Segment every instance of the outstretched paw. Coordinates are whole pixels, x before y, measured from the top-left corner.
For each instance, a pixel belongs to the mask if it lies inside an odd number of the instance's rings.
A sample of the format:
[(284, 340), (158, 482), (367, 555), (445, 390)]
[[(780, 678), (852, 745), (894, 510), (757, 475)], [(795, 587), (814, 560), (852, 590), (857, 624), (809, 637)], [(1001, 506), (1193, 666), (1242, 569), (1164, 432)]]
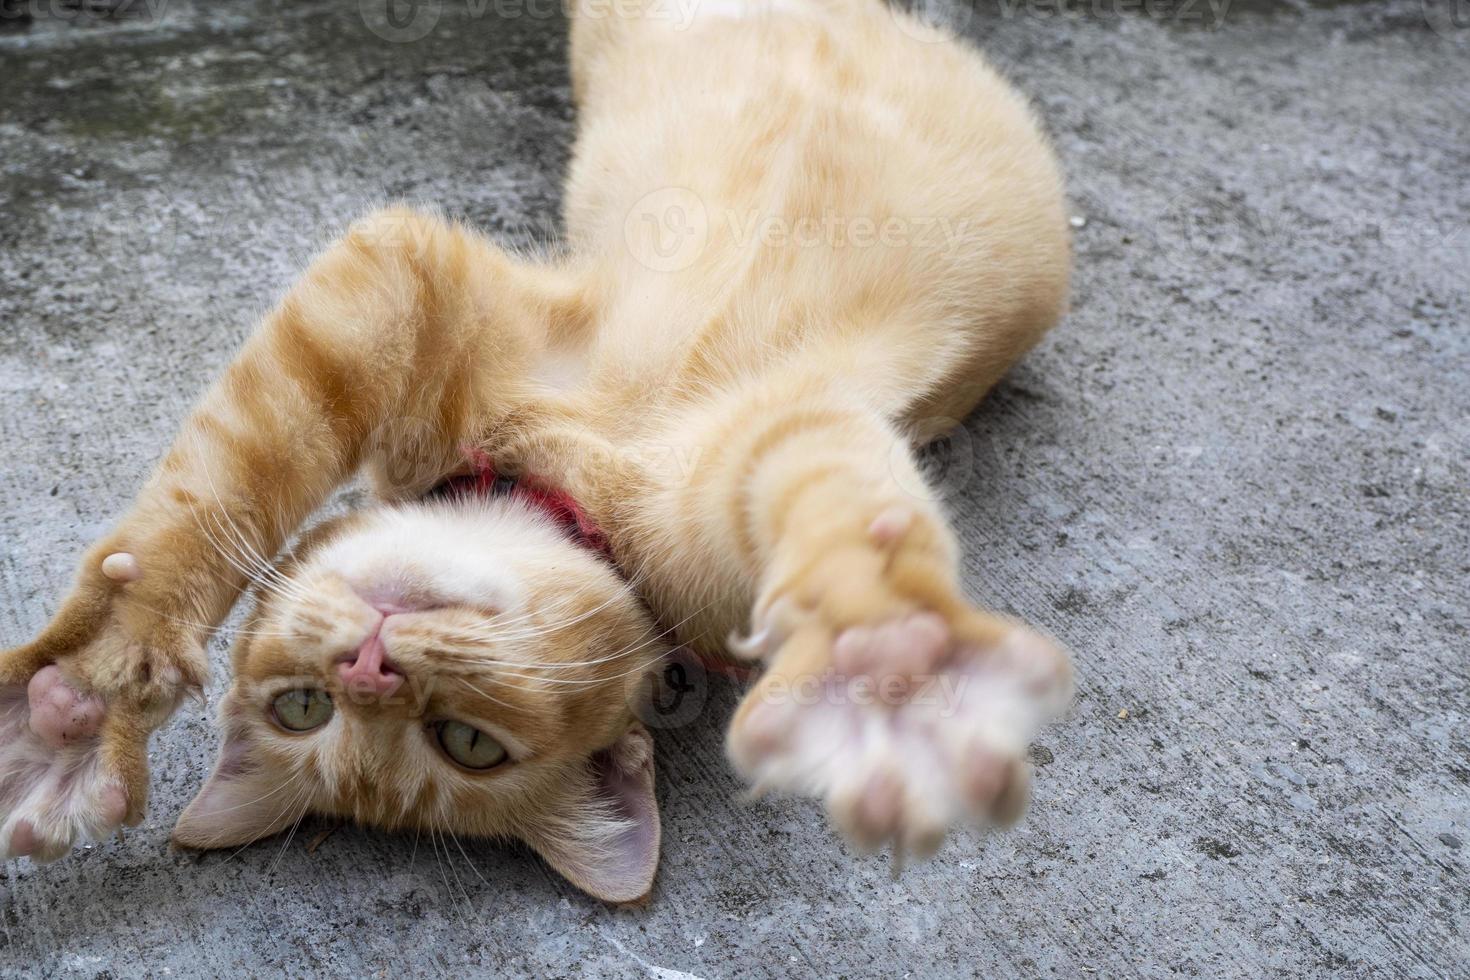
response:
[(84, 694), (65, 679), (60, 668), (52, 664), (38, 671), (27, 685), (11, 684), (0, 687), (0, 857), (29, 856), (37, 860), (52, 860), (65, 854), (77, 841), (102, 839), (121, 826), (128, 815), (128, 794), (121, 780), (104, 765), (101, 736), (107, 709), (100, 698)]
[(767, 669), (735, 714), (727, 740), (731, 759), (759, 791), (780, 790), (824, 799), (833, 822), (859, 847), (873, 850), (891, 842), (898, 854), (932, 855), (953, 825), (1005, 826), (1018, 819), (1027, 805), (1030, 771), (1023, 754), (1038, 729), (1065, 710), (1072, 692), (1070, 664), (1057, 645), (1015, 623), (973, 609), (945, 585), (941, 552), (927, 545), (905, 551), (911, 521), (884, 514), (868, 528), (868, 543), (817, 558), (767, 597), (756, 620), (771, 651)]
[(956, 632), (935, 613), (920, 613), (842, 631), (833, 640), (822, 630), (800, 631), (782, 652), (823, 668), (787, 670), (780, 657), (742, 705), (730, 731), (731, 758), (759, 790), (780, 789), (825, 799), (834, 823), (858, 846), (873, 850), (888, 843), (924, 858), (935, 851), (952, 825), (1007, 826), (1026, 808), (1030, 775), (1023, 753), (1037, 729), (1064, 709), (1071, 691), (1064, 658), (1049, 642), (1018, 626), (996, 643), (975, 642)]
[(170, 715), (186, 692), (202, 689), (205, 661), (201, 645), (169, 617), (147, 615), (151, 607), (118, 610), (120, 592), (142, 574), (134, 556), (100, 547), (84, 561), (81, 581), (46, 629), (30, 644), (0, 654), (0, 858), (29, 856), (37, 860), (57, 859), (79, 841), (100, 839), (142, 818), (148, 787), (147, 744), (150, 733)]

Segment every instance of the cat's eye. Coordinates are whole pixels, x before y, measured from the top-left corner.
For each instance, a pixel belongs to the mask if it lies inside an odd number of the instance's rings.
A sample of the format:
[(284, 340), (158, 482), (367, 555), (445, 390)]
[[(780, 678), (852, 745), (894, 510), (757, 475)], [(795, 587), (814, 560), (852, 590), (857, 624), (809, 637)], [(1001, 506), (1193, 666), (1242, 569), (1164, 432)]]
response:
[(333, 713), (333, 705), (330, 696), (320, 689), (305, 688), (288, 691), (278, 696), (271, 705), (275, 718), (282, 727), (294, 732), (303, 732), (318, 728), (329, 720)]
[(456, 721), (443, 721), (436, 726), (436, 735), (440, 746), (448, 757), (462, 767), (474, 770), (490, 769), (507, 759), (506, 750), (497, 740), (472, 726)]

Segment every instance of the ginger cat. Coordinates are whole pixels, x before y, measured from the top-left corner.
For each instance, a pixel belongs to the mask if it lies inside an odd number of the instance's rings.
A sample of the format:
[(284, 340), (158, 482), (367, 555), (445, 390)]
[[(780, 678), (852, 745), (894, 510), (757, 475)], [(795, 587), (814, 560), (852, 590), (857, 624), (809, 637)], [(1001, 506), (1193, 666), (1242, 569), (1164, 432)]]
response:
[[(635, 901), (650, 891), (660, 844), (650, 736), (634, 717), (635, 684), (674, 641), (712, 657), (732, 648), (764, 665), (728, 729), (729, 757), (759, 787), (817, 796), (850, 841), (928, 855), (955, 823), (1007, 824), (1026, 804), (1026, 742), (1070, 697), (1069, 662), (1048, 640), (965, 600), (954, 539), (913, 460), (912, 445), (963, 416), (1062, 313), (1070, 249), (1057, 165), (1026, 104), (972, 51), (871, 0), (719, 0), (680, 23), (651, 0), (640, 15), (588, 0), (573, 24), (572, 70), (581, 128), (565, 196), (569, 255), (554, 262), (528, 262), (435, 215), (395, 207), (363, 218), (308, 268), (197, 407), (128, 515), (84, 556), (75, 589), (37, 640), (0, 657), (0, 854), (49, 859), (144, 816), (147, 738), (206, 677), (205, 640), (252, 584), (259, 604), (236, 642), (218, 763), (173, 834), (186, 847), (231, 847), (278, 832), (311, 811), (416, 831), (522, 838), (577, 886), (608, 901)], [(279, 564), (268, 562), (335, 488), (363, 470), (382, 503), (311, 530)], [(466, 467), (466, 452), (521, 480), (512, 492), (427, 492)]]

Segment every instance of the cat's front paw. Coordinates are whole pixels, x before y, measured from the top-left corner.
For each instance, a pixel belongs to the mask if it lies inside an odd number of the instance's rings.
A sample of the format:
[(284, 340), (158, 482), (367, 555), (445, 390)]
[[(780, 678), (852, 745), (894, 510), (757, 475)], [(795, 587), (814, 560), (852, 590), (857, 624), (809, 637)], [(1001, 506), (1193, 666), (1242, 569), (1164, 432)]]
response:
[[(146, 802), (148, 775), (146, 750), (149, 735), (172, 712), (187, 690), (202, 686), (204, 655), (194, 644), (172, 639), (147, 643), (134, 639), (139, 617), (120, 617), (107, 592), (84, 583), (35, 643), (0, 654), (0, 858), (27, 856), (43, 861), (59, 858), (79, 842), (104, 838), (123, 825), (140, 821)], [(119, 625), (123, 618), (135, 620), (133, 631)]]
[(28, 856), (47, 861), (64, 855), (77, 841), (102, 839), (122, 824), (128, 813), (128, 794), (121, 780), (104, 765), (99, 740), (107, 709), (101, 698), (85, 694), (67, 681), (57, 665), (50, 665), (37, 672), (26, 685), (12, 684), (0, 686), (0, 857)]
[(1004, 826), (1019, 818), (1027, 802), (1030, 773), (1023, 754), (1036, 731), (1063, 711), (1071, 698), (1071, 665), (1058, 646), (1020, 625), (973, 609), (946, 583), (941, 557), (920, 532), (911, 544), (890, 539), (897, 524), (875, 521), (867, 542), (853, 541), (814, 559), (766, 596), (757, 614), (757, 626), (769, 632), (768, 669), (742, 703), (730, 728), (728, 746), (732, 760), (760, 791), (775, 789), (823, 799), (837, 828), (864, 850), (892, 843), (897, 851), (928, 856), (954, 825)]

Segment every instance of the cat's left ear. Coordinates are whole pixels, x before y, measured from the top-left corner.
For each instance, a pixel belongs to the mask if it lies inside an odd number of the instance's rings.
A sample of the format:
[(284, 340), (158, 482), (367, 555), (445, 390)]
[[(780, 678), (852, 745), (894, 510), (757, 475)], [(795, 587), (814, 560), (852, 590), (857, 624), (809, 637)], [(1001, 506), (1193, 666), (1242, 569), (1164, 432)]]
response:
[(189, 848), (210, 849), (240, 846), (275, 834), (287, 828), (302, 815), (293, 793), (283, 792), (285, 776), (279, 772), (269, 772), (252, 758), (250, 736), (241, 723), (229, 718), (224, 725), (224, 741), (213, 769), (199, 793), (180, 816), (172, 835), (173, 843)]
[(571, 801), (570, 813), (592, 814), (601, 813), (617, 818), (618, 824), (610, 826), (605, 819), (575, 819), (565, 822), (553, 822), (524, 831), (521, 836), (548, 863), (575, 886), (600, 900), (617, 903), (639, 902), (649, 894), (658, 864), (661, 830), (654, 785), (654, 748), (652, 738), (642, 724), (635, 723), (615, 744), (593, 756), (590, 784), (577, 791), (584, 799)]

